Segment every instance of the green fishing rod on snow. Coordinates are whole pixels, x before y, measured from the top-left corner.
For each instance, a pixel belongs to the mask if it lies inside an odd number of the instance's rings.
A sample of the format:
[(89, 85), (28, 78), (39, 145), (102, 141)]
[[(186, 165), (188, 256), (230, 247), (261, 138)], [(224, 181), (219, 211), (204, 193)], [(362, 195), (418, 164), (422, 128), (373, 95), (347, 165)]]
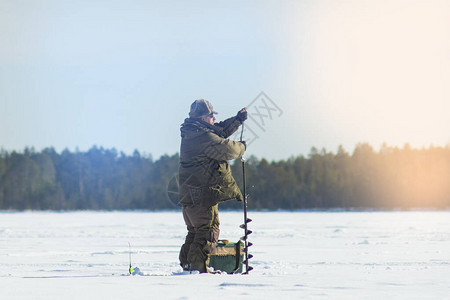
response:
[(134, 276), (135, 275), (142, 275), (142, 273), (141, 273), (139, 268), (137, 267), (132, 268), (134, 267), (132, 267), (131, 256), (131, 246), (130, 242), (128, 242), (129, 246), (129, 274)]

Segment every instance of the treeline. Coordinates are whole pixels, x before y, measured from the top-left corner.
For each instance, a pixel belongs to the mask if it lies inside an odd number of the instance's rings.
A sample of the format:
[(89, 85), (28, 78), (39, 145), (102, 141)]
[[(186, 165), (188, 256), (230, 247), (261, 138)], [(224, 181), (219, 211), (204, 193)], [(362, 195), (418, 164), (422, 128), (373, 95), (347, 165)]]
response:
[(27, 209), (46, 210), (57, 210), (100, 209), (111, 210), (134, 209), (164, 209), (173, 208), (173, 204), (166, 200), (167, 183), (177, 170), (178, 166), (178, 155), (161, 157), (158, 161), (153, 161), (151, 156), (144, 157), (137, 150), (130, 157), (113, 149), (105, 149), (94, 146), (86, 152), (64, 150), (60, 155), (52, 148), (48, 148), (38, 153), (31, 149), (27, 149), (22, 153), (14, 152), (10, 153), (3, 151), (0, 157), (0, 209), (7, 210), (23, 210)]
[[(351, 155), (340, 146), (336, 153), (312, 148), (308, 157), (300, 156), (273, 162), (251, 156), (246, 160), (246, 170), (250, 209), (288, 209), (363, 209), (368, 208), (387, 209), (433, 208), (442, 209), (450, 207), (450, 146), (413, 149), (407, 145), (402, 148), (383, 146), (376, 152), (369, 144), (358, 144)], [(93, 147), (85, 152), (65, 150), (59, 154), (51, 147), (38, 152), (28, 148), (21, 153), (2, 151), (0, 155), (0, 210), (56, 210), (101, 209), (107, 210), (146, 209), (177, 209), (177, 174), (179, 155), (165, 155), (154, 161), (151, 156), (141, 155), (137, 150), (130, 156), (113, 149)], [(232, 162), (232, 170), (238, 184), (242, 185), (242, 172), (240, 159)], [(234, 201), (229, 201), (221, 205), (222, 208), (240, 208), (241, 204)]]

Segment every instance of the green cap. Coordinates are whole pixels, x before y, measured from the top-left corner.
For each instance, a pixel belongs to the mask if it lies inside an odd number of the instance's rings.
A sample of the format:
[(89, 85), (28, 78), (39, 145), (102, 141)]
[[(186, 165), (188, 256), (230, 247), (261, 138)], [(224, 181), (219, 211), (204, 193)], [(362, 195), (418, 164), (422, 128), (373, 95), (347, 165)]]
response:
[(189, 113), (189, 117), (194, 118), (200, 118), (200, 117), (212, 114), (217, 114), (217, 112), (213, 110), (213, 107), (210, 102), (204, 99), (196, 99), (191, 105), (190, 111)]

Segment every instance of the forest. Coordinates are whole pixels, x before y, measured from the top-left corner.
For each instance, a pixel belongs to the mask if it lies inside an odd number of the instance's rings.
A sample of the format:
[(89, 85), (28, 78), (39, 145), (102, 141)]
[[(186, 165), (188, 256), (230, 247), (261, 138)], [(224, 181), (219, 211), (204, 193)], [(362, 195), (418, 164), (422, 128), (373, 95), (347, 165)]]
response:
[[(246, 159), (246, 171), (250, 210), (294, 210), (311, 209), (318, 210), (341, 209), (345, 210), (366, 209), (386, 210), (399, 209), (450, 209), (450, 145), (443, 147), (431, 146), (427, 148), (415, 149), (406, 144), (402, 148), (382, 145), (378, 151), (366, 143), (357, 144), (352, 153), (348, 153), (341, 145), (335, 153), (312, 148), (306, 157), (302, 155), (279, 161), (270, 161), (252, 156)], [(171, 210), (179, 208), (177, 201), (177, 175), (179, 155), (164, 155), (155, 160), (149, 155), (141, 155), (136, 149), (131, 156), (116, 150), (94, 146), (86, 152), (65, 150), (59, 153), (53, 148), (46, 148), (39, 152), (29, 147), (20, 152), (1, 150), (0, 155), (0, 210)], [(238, 184), (242, 186), (242, 162), (238, 159), (230, 162), (233, 174)], [(221, 204), (221, 209), (239, 209), (243, 205), (235, 200)]]

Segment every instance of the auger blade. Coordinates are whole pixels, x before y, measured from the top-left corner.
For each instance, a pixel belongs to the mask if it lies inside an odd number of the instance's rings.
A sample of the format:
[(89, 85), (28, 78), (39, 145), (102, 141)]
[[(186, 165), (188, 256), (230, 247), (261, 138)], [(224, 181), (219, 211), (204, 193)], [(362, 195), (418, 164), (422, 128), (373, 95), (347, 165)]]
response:
[(241, 224), (239, 227), (242, 229), (245, 229), (245, 224)]
[(252, 254), (248, 254), (246, 259), (244, 261), (243, 259), (243, 264), (247, 265), (249, 261), (249, 260), (253, 258), (253, 255)]
[(239, 239), (243, 241), (247, 240), (247, 236), (243, 236)]
[(253, 270), (253, 267), (249, 266), (247, 272), (246, 270), (247, 273), (252, 270)]
[(249, 230), (247, 230), (246, 234), (249, 235), (253, 233), (253, 231)]
[(252, 219), (248, 218), (246, 220), (247, 224), (248, 223), (252, 222)]
[(253, 245), (253, 243), (249, 242), (247, 243), (247, 247), (249, 247)]
[(243, 261), (243, 264), (246, 265), (248, 264), (249, 260), (250, 259), (247, 259)]

